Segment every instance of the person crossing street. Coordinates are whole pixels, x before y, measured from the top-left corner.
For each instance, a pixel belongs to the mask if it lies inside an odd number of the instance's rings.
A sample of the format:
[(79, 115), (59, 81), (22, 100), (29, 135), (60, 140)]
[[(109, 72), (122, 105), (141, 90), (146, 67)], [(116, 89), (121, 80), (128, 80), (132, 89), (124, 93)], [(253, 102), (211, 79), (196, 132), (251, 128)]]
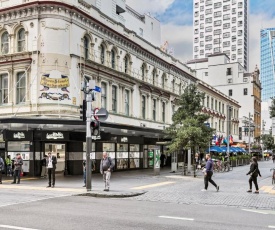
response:
[(213, 166), (214, 164), (210, 154), (206, 154), (206, 159), (207, 161), (204, 176), (204, 180), (205, 188), (201, 191), (207, 191), (208, 187), (208, 182), (210, 182), (216, 189), (218, 193), (219, 190), (219, 186), (212, 180), (213, 172)]

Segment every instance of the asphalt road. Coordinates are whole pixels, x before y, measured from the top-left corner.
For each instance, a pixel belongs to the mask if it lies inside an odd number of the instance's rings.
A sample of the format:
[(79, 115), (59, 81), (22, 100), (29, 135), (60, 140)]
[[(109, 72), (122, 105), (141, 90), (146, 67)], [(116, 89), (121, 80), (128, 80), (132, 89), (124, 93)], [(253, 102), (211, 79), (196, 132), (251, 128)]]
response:
[(235, 208), (216, 206), (189, 205), (165, 203), (119, 199), (109, 199), (73, 196), (67, 197), (60, 197), (22, 204), (11, 205), (6, 207), (0, 207), (0, 229), (43, 230), (84, 230), (92, 229), (101, 230), (112, 229), (127, 230), (132, 229), (140, 230), (145, 229), (156, 230), (165, 229), (169, 230), (174, 229), (186, 229), (190, 230), (201, 229), (248, 230), (270, 229), (275, 226), (275, 211)]

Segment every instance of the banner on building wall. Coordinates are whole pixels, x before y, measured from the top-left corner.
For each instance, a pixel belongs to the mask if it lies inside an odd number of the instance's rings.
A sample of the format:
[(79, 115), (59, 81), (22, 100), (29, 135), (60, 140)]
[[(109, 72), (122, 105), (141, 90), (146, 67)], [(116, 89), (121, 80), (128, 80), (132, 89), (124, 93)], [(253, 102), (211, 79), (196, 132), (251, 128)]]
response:
[(64, 75), (62, 75), (60, 71), (56, 70), (52, 70), (49, 74), (45, 74), (41, 77), (40, 84), (43, 88), (39, 91), (43, 91), (39, 97), (40, 99), (55, 100), (60, 100), (58, 101), (65, 100), (71, 100), (69, 95), (70, 93), (68, 89), (70, 85), (69, 78), (68, 76)]

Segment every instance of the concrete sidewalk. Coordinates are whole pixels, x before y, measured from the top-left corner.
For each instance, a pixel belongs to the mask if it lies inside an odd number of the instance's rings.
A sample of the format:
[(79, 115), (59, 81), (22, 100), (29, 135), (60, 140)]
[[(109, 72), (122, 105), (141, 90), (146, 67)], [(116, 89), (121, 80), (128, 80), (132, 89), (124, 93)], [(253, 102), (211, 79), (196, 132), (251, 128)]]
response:
[(3, 182), (0, 186), (1, 189), (6, 189), (12, 191), (16, 191), (20, 190), (28, 193), (41, 193), (67, 195), (84, 195), (98, 197), (128, 197), (140, 195), (145, 193), (147, 189), (153, 188), (159, 186), (163, 186), (168, 185), (174, 183), (173, 175), (168, 168), (161, 169), (160, 176), (154, 176), (153, 169), (140, 170), (130, 171), (113, 172), (111, 178), (111, 186), (109, 192), (104, 192), (104, 183), (101, 174), (92, 174), (92, 192), (87, 192), (84, 186), (83, 176), (64, 176), (60, 174), (56, 174), (56, 181), (55, 188), (46, 188), (48, 184), (48, 179), (44, 179), (33, 177), (21, 177), (21, 184), (11, 184), (14, 178), (10, 177), (4, 177)]

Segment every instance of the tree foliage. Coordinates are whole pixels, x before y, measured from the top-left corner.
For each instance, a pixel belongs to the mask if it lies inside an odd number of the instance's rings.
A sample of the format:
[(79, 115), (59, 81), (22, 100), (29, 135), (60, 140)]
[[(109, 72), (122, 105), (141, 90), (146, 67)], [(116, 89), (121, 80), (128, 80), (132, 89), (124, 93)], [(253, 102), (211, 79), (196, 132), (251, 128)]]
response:
[(272, 99), (271, 104), (271, 106), (269, 108), (270, 118), (275, 117), (275, 97), (270, 98)]
[(177, 111), (174, 114), (172, 118), (173, 123), (166, 131), (167, 137), (171, 139), (171, 144), (167, 147), (169, 147), (169, 152), (179, 151), (178, 150), (191, 148), (192, 149), (201, 148), (205, 148), (209, 145), (209, 141), (211, 140), (214, 130), (208, 127), (204, 123), (209, 119), (209, 115), (205, 114), (201, 112), (203, 107), (201, 103), (205, 96), (205, 94), (198, 91), (196, 84), (190, 84), (184, 91), (177, 103), (179, 107)]
[(273, 134), (265, 134), (261, 135), (261, 137), (264, 148), (265, 149), (271, 150), (274, 149), (275, 145), (274, 147), (274, 139), (272, 135)]

